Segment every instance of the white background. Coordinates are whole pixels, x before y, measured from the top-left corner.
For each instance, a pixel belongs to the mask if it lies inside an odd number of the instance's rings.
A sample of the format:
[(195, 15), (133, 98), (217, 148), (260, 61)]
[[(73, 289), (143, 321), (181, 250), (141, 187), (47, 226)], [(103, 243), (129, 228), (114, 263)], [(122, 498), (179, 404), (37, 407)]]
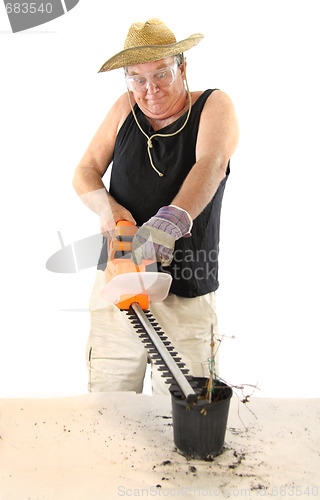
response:
[(179, 2), (108, 2), (104, 0), (80, 0), (79, 4), (65, 16), (26, 32), (12, 34), (4, 7), (0, 4), (1, 102), (0, 126), (1, 130), (1, 232), (0, 397), (44, 397), (67, 396), (85, 393), (87, 381), (84, 352), (89, 329), (88, 300), (95, 272), (93, 268), (74, 274), (54, 274), (46, 270), (46, 260), (61, 247), (57, 232), (61, 232), (65, 245), (100, 231), (97, 217), (82, 205), (71, 185), (73, 171), (98, 126), (116, 97), (125, 90), (122, 70), (97, 75), (97, 70), (107, 58), (120, 50), (131, 22), (161, 17), (180, 39), (200, 31), (206, 35), (198, 46), (186, 52), (190, 90), (220, 87), (233, 98), (241, 126), (241, 141), (233, 159), (223, 205), (220, 256), (220, 288), (217, 295), (220, 330), (225, 336), (221, 349), (221, 376), (232, 384), (259, 384), (260, 390), (254, 395), (270, 397), (319, 397), (319, 221), (319, 14), (316, 1), (206, 0)]

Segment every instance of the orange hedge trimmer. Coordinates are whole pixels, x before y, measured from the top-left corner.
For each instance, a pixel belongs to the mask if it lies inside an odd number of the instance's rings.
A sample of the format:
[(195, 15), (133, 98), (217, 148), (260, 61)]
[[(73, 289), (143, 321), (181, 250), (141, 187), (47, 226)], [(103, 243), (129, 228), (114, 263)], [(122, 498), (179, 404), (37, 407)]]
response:
[(131, 258), (131, 246), (132, 240), (138, 228), (127, 221), (119, 221), (116, 227), (116, 237), (109, 242), (108, 262), (105, 271), (105, 286), (101, 293), (102, 297), (109, 302), (114, 303), (121, 311), (127, 311), (128, 316), (149, 354), (168, 383), (176, 385), (170, 391), (177, 395), (183, 394), (188, 402), (196, 403), (198, 391), (191, 375), (183, 362), (149, 310), (149, 303), (162, 301), (167, 297), (172, 281), (171, 274), (158, 272), (157, 262), (151, 259), (145, 260), (139, 265), (135, 264)]

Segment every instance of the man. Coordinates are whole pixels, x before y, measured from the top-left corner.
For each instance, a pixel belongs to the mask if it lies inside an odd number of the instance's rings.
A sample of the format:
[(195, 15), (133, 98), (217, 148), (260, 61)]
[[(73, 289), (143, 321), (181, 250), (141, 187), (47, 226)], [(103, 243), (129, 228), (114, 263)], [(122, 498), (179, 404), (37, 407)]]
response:
[[(238, 143), (238, 125), (231, 99), (220, 90), (213, 90), (190, 92), (186, 81), (186, 68), (183, 53), (198, 43), (204, 35), (196, 34), (178, 42), (172, 32), (159, 19), (151, 19), (145, 23), (136, 23), (130, 26), (123, 50), (108, 60), (99, 71), (107, 71), (123, 67), (128, 91), (115, 102), (91, 142), (75, 172), (73, 184), (82, 201), (99, 215), (101, 231), (105, 238), (90, 304), (91, 316), (91, 330), (88, 347), (89, 391), (142, 390), (147, 360), (147, 354), (125, 316), (113, 305), (103, 301), (99, 293), (104, 285), (104, 270), (107, 258), (107, 240), (119, 220), (126, 220), (140, 227), (132, 244), (134, 258), (138, 261), (153, 254), (174, 279), (166, 301), (151, 304), (150, 309), (194, 376), (207, 376), (211, 328), (216, 325), (215, 292), (218, 287), (218, 261), (220, 210), (225, 185), (229, 172), (229, 161)], [(164, 393), (167, 389), (157, 370), (152, 370), (153, 393)], [(109, 193), (101, 179), (112, 162), (112, 169)]]

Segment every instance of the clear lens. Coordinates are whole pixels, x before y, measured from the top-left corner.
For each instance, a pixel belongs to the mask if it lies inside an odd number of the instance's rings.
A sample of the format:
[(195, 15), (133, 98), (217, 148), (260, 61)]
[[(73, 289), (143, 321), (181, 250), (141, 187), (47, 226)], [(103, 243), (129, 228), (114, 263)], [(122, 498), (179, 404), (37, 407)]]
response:
[(172, 66), (166, 67), (155, 72), (148, 73), (139, 75), (126, 76), (126, 81), (128, 89), (134, 92), (146, 92), (148, 87), (150, 83), (160, 88), (171, 85), (174, 81), (176, 77), (177, 71), (177, 63), (175, 62)]

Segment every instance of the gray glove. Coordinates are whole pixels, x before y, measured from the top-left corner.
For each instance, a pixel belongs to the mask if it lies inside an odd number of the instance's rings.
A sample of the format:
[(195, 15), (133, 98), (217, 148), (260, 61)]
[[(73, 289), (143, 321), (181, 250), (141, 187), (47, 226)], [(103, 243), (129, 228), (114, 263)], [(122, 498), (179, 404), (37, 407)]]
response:
[(156, 215), (150, 219), (137, 230), (132, 242), (132, 255), (131, 260), (139, 265), (143, 259), (152, 259), (162, 263), (163, 266), (168, 266), (172, 261), (175, 241), (182, 237), (187, 237), (191, 236), (192, 219), (186, 211), (173, 205), (161, 207)]

